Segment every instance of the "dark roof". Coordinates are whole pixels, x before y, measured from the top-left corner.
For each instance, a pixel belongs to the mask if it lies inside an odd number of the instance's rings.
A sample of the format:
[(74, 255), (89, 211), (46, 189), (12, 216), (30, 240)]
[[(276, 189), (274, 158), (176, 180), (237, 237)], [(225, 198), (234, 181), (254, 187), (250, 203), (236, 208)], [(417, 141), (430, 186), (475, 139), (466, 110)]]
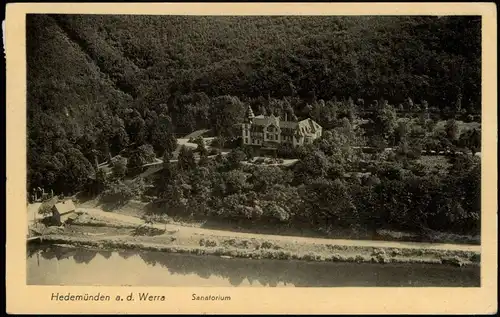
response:
[(321, 126), (313, 120), (309, 118), (298, 122), (296, 121), (283, 121), (278, 117), (272, 116), (266, 116), (261, 115), (254, 117), (252, 127), (257, 126), (265, 126), (273, 124), (282, 128), (293, 130), (298, 129), (302, 134), (311, 133), (315, 133), (319, 129), (321, 129)]

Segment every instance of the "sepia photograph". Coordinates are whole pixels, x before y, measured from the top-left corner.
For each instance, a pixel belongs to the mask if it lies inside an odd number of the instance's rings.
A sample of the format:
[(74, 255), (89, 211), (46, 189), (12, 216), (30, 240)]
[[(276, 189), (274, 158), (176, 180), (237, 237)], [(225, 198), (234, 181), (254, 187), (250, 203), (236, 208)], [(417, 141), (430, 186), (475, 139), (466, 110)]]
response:
[[(168, 300), (166, 293), (132, 291), (133, 287), (197, 287), (184, 299), (195, 302), (231, 302), (234, 288), (443, 288), (478, 289), (482, 288), (482, 231), (484, 202), (481, 171), (484, 153), (483, 18), (480, 14), (318, 15), (296, 14), (213, 15), (92, 13), (42, 13), (25, 14), (25, 135), (25, 183), (25, 230), (25, 282), (27, 286), (124, 287), (131, 301), (160, 302)], [(114, 296), (95, 288), (53, 289), (46, 300), (57, 302), (114, 301)]]

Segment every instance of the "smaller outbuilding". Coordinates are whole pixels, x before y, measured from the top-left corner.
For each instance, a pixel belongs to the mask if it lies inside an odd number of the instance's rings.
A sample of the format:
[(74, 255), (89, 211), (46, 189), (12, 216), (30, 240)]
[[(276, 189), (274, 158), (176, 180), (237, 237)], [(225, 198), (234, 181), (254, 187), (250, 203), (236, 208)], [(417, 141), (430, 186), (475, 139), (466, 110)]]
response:
[(52, 208), (52, 220), (54, 224), (60, 225), (64, 223), (69, 222), (75, 219), (77, 215), (76, 212), (76, 208), (72, 200), (68, 200), (60, 202), (59, 202), (55, 204)]

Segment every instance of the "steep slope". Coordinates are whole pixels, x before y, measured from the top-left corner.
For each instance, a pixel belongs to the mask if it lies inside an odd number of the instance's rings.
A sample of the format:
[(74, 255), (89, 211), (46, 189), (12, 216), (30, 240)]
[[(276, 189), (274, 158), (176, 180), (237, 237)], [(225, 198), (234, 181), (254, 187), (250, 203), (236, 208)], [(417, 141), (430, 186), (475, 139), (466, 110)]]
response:
[[(28, 107), (28, 155), (30, 182), (51, 186), (70, 169), (72, 162), (80, 161), (82, 174), (96, 158), (101, 161), (110, 154), (117, 154), (123, 147), (163, 140), (173, 132), (186, 134), (197, 129), (209, 128), (213, 118), (223, 112), (212, 111), (221, 100), (282, 108), (283, 103), (267, 102), (273, 98), (292, 98), (291, 107), (299, 116), (307, 104), (322, 99), (326, 102), (338, 99), (365, 99), (367, 104), (383, 98), (396, 105), (410, 97), (417, 103), (427, 101), (432, 108), (454, 108), (458, 102), (467, 110), (479, 110), (481, 105), (480, 84), (480, 17), (280, 17), (129, 16), (109, 15), (29, 15), (27, 19)], [(156, 144), (155, 149), (162, 150), (162, 144)]]

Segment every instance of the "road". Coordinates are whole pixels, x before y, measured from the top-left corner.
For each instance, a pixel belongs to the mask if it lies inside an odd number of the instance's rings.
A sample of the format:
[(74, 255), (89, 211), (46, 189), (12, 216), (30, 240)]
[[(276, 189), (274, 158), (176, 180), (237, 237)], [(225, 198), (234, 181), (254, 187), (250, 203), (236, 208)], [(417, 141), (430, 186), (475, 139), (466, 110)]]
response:
[[(284, 236), (248, 233), (218, 230), (193, 227), (187, 227), (176, 225), (166, 224), (155, 224), (152, 226), (169, 231), (177, 231), (184, 235), (200, 235), (211, 236), (234, 237), (249, 239), (264, 239), (270, 241), (278, 241), (303, 243), (312, 244), (325, 244), (345, 246), (373, 247), (378, 248), (394, 248), (417, 249), (444, 250), (481, 252), (481, 246), (473, 245), (451, 244), (430, 243), (408, 242), (386, 241), (358, 240), (332, 239), (289, 236)], [(77, 211), (81, 211), (86, 213), (91, 216), (102, 217), (121, 222), (137, 225), (144, 224), (143, 220), (137, 217), (108, 212), (95, 208), (77, 208)]]

